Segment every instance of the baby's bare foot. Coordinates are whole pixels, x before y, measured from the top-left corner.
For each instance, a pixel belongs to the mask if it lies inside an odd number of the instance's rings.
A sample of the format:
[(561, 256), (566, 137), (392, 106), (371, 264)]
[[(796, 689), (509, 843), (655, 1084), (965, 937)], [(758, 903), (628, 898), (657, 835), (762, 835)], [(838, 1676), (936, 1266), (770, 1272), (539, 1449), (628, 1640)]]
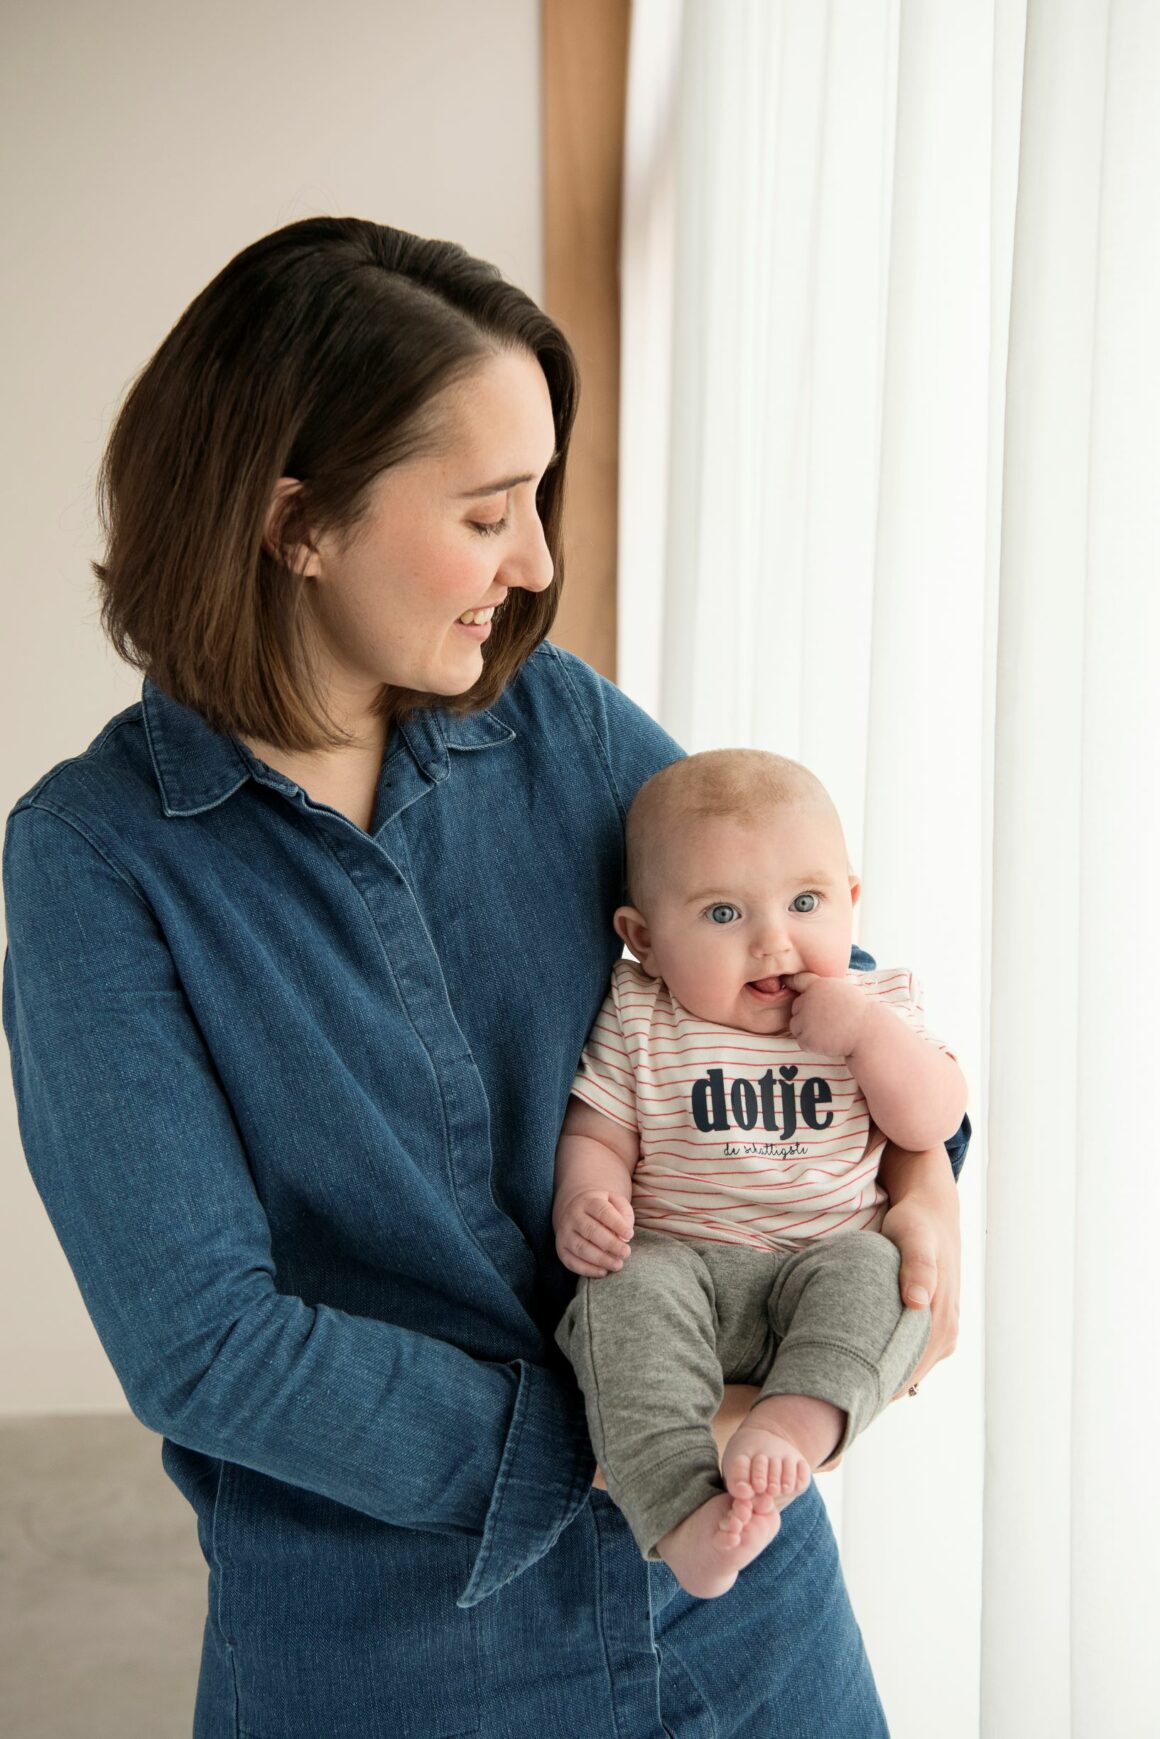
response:
[(758, 1514), (767, 1506), (781, 1509), (807, 1489), (811, 1475), (808, 1461), (788, 1438), (761, 1426), (741, 1425), (727, 1444), (721, 1460), (722, 1475), (728, 1491), (734, 1498), (750, 1502)]
[(780, 1515), (772, 1505), (767, 1513), (756, 1513), (752, 1503), (721, 1493), (700, 1506), (657, 1543), (657, 1551), (685, 1590), (698, 1598), (714, 1598), (730, 1590), (740, 1571), (768, 1545), (780, 1528)]

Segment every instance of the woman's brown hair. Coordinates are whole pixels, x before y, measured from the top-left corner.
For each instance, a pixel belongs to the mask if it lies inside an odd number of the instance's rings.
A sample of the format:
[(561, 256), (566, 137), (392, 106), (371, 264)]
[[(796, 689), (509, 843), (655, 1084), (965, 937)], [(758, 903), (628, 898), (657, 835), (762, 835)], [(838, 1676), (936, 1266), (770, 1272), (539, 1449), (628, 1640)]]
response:
[(384, 687), (379, 710), (390, 719), (430, 704), (465, 713), (490, 706), (552, 625), (563, 581), (562, 512), (567, 453), (579, 391), (574, 355), (559, 328), (525, 293), (454, 243), (426, 239), (362, 219), (318, 217), (281, 227), (240, 252), (193, 301), (132, 386), (109, 438), (98, 480), (105, 560), (91, 564), (99, 582), (102, 626), (119, 654), (224, 734), (251, 736), (291, 752), (343, 744), (310, 671), (305, 634), (306, 581), (263, 544), (267, 513), (278, 478), (292, 475), (304, 486), (291, 497), (297, 516), (280, 527), (286, 547), (307, 531), (354, 529), (378, 473), (437, 445), (433, 399), (497, 351), (521, 348), (536, 357), (548, 381), (558, 453), (538, 487), (537, 505), (556, 576), (543, 593), (513, 587), (486, 645), (484, 673), (469, 692), (452, 698)]

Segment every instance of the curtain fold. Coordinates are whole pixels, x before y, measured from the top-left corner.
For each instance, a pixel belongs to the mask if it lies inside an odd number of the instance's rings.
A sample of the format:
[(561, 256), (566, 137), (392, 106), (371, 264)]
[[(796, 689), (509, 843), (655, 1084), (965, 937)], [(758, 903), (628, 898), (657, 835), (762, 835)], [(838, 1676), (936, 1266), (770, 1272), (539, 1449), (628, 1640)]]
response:
[(1049, 5), (1029, 0), (1010, 335), (995, 744), (993, 1020), (987, 1278), (987, 1475), (983, 1709), (988, 1734), (1143, 1734), (1156, 1730), (1155, 1696), (1143, 1670), (1160, 1631), (1154, 1569), (1160, 1538), (1154, 1480), (1120, 1464), (1155, 1436), (1148, 1232), (1160, 1216), (1156, 1163), (1136, 1125), (1135, 1068), (1160, 1045), (1156, 1000), (1143, 985), (1138, 898), (1151, 885), (1160, 843), (1157, 820), (1160, 695), (1153, 667), (1158, 635), (1160, 307), (1160, 18), (1149, 4)]
[(1160, 1630), (1150, 1565), (1160, 1546), (1152, 1477), (1116, 1465), (1154, 1424), (1145, 1240), (1160, 1215), (1156, 1161), (1129, 1121), (1135, 1068), (1160, 1039), (1139, 939), (1157, 846), (1157, 594), (1160, 346), (1160, 12), (1144, 0), (875, 0), (634, 0), (625, 189), (619, 680), (690, 749), (756, 743), (805, 760), (833, 791), (864, 886), (859, 939), (886, 964), (910, 964), (926, 983), (932, 1027), (954, 1037), (971, 1082), (976, 1141), (961, 1188), (965, 1258), (961, 1347), (911, 1401), (890, 1408), (822, 1488), (836, 1523), (848, 1580), (896, 1739), (1144, 1735), (1147, 1644)]

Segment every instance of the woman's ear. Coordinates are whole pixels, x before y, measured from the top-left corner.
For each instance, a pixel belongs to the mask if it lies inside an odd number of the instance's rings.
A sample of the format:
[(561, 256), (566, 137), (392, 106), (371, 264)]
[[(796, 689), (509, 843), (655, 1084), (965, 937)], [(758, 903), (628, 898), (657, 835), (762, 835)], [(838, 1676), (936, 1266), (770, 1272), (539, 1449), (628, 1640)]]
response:
[(643, 914), (633, 906), (626, 905), (618, 908), (614, 914), (613, 922), (616, 932), (645, 969), (650, 970), (646, 958), (651, 951), (651, 941), (647, 922)]
[(303, 484), (295, 478), (282, 477), (277, 482), (268, 507), (263, 532), (263, 547), (276, 560), (295, 574), (316, 577), (320, 571), (317, 552), (302, 527), (300, 509)]

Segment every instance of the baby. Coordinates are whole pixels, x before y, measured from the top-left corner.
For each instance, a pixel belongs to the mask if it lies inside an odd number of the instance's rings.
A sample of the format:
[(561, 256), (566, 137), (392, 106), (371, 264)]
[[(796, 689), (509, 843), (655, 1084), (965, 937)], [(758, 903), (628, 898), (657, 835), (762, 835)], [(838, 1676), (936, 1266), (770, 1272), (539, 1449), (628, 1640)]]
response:
[[(628, 904), (613, 922), (637, 960), (621, 959), (580, 1061), (557, 1151), (553, 1221), (560, 1260), (582, 1278), (556, 1333), (584, 1392), (592, 1443), (608, 1487), (647, 1558), (664, 1560), (690, 1594), (720, 1596), (778, 1532), (781, 1509), (807, 1488), (812, 1470), (839, 1455), (911, 1377), (930, 1335), (930, 1312), (901, 1305), (898, 1250), (879, 1230), (888, 1201), (875, 1175), (886, 1141), (914, 1151), (937, 1146), (960, 1126), (967, 1088), (952, 1053), (924, 1028), (919, 992), (909, 971), (850, 971), (853, 911), (859, 895), (838, 816), (822, 784), (800, 764), (756, 750), (720, 750), (677, 760), (644, 784), (627, 817)], [(727, 1381), (760, 1385), (759, 1398), (718, 1459), (711, 1425)]]

